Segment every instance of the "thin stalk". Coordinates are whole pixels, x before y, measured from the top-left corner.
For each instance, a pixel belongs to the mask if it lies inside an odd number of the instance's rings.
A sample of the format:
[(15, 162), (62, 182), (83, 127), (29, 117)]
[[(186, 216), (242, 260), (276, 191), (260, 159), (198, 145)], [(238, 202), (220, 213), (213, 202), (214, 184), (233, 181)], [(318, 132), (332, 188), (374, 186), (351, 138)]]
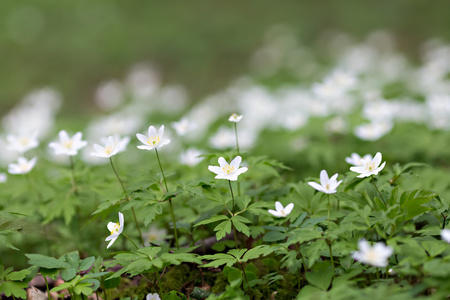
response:
[(442, 230), (443, 229), (445, 229), (445, 225), (447, 217), (447, 215), (442, 214), (443, 218)]
[(244, 276), (245, 281), (247, 285), (247, 293), (249, 293), (249, 285), (247, 277), (244, 269), (241, 263), (241, 262), (238, 261), (240, 267)]
[(159, 287), (160, 295), (164, 294), (163, 293), (162, 286), (160, 281), (161, 277), (158, 276), (158, 272), (155, 272), (156, 281), (157, 281)]
[(376, 267), (376, 275), (379, 282), (380, 278), (378, 267)]
[[(239, 148), (238, 137), (237, 124), (238, 123), (234, 122), (235, 135), (236, 143), (237, 154), (240, 156), (240, 152)], [(237, 182), (238, 190), (238, 196), (242, 195), (241, 194), (240, 186), (240, 182)]]
[[(177, 248), (178, 250), (179, 248), (178, 234), (177, 231), (176, 222), (172, 203), (171, 198), (169, 198), (169, 205), (172, 219), (174, 228), (174, 233), (175, 241)], [(166, 191), (164, 192), (168, 193), (168, 188), (166, 180), (162, 166), (160, 160), (158, 152), (158, 151), (155, 147), (155, 151), (160, 168), (163, 178)]]
[(75, 176), (75, 172), (74, 161), (72, 156), (69, 156), (70, 160), (70, 164), (72, 175), (72, 187), (74, 191), (74, 194), (78, 196), (78, 184)]
[(101, 283), (103, 290), (104, 300), (108, 300), (107, 294), (104, 281), (103, 277), (99, 278), (101, 279)]
[[(331, 242), (327, 242), (327, 243), (329, 247), (330, 258), (333, 269), (335, 268), (333, 256), (331, 244), (332, 244)], [(334, 274), (333, 272), (333, 276), (334, 278)]]
[(48, 281), (46, 277), (46, 276), (43, 275), (45, 282), (48, 296), (49, 294), (50, 296), (49, 286), (48, 285)]
[(139, 248), (126, 234), (122, 233), (123, 236), (124, 234), (124, 237), (128, 239), (136, 248), (138, 251), (139, 249)]
[(385, 278), (388, 279), (389, 273), (389, 266), (386, 266), (385, 273)]
[(231, 225), (233, 225), (233, 229), (235, 242), (235, 246), (237, 250), (239, 250), (237, 236), (236, 230), (234, 224)]
[(327, 217), (328, 223), (328, 231), (330, 227), (330, 212), (331, 208), (330, 203), (330, 196), (331, 195), (327, 194), (328, 204), (328, 213)]
[[(110, 163), (113, 170), (122, 188), (124, 193), (127, 200), (128, 202), (130, 199), (128, 196), (127, 192), (123, 183), (113, 163), (112, 158), (111, 156), (110, 159)], [(142, 246), (145, 247), (145, 245), (141, 231), (139, 226), (138, 223), (134, 208), (133, 207), (131, 208), (134, 219), (139, 235)]]
[(233, 192), (231, 184), (231, 182), (232, 181), (228, 180), (231, 193), (232, 199), (232, 206), (231, 211), (234, 212), (235, 201)]
[(375, 183), (374, 177), (372, 175), (372, 182), (381, 198), (381, 199), (383, 202), (386, 207), (387, 205), (383, 197), (376, 184)]

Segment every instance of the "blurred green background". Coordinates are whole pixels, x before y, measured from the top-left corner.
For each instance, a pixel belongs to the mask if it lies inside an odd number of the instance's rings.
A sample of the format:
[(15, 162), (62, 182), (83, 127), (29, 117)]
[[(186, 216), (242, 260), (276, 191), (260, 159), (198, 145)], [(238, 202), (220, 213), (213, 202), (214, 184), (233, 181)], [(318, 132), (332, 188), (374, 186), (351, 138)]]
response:
[(51, 86), (62, 92), (65, 101), (64, 108), (66, 114), (78, 115), (87, 113), (92, 109), (91, 100), (98, 83), (113, 78), (122, 79), (133, 64), (140, 62), (152, 62), (161, 73), (163, 83), (183, 84), (187, 87), (191, 100), (196, 100), (225, 86), (233, 79), (248, 72), (249, 59), (252, 53), (261, 43), (264, 33), (275, 24), (289, 25), (303, 44), (314, 47), (326, 31), (335, 30), (346, 32), (358, 39), (375, 30), (387, 29), (397, 37), (399, 50), (417, 59), (420, 44), (429, 38), (438, 37), (448, 40), (450, 35), (449, 1), (366, 1), (356, 0), (334, 1), (123, 1), (102, 0), (94, 1), (63, 1), (43, 0), (39, 1), (1, 1), (0, 6), (0, 111), (2, 115), (32, 89)]

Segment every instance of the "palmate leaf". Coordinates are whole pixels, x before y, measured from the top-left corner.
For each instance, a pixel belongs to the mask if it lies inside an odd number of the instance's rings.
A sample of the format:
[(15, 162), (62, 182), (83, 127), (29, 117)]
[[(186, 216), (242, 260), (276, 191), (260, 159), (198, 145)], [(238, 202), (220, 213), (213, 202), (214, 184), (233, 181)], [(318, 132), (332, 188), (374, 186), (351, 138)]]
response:
[(216, 268), (220, 266), (225, 264), (230, 267), (237, 262), (237, 258), (229, 254), (221, 253), (217, 253), (219, 254), (209, 255), (205, 255), (200, 258), (202, 259), (211, 260), (211, 262), (200, 267), (214, 267)]
[(144, 220), (144, 225), (146, 226), (152, 222), (156, 217), (157, 215), (162, 214), (163, 210), (162, 209), (161, 203), (157, 202), (159, 203), (155, 203), (147, 205), (143, 208), (141, 210), (144, 217), (143, 222)]
[(402, 194), (400, 198), (400, 203), (403, 210), (405, 214), (405, 221), (412, 219), (432, 209), (423, 205), (430, 201), (437, 196), (437, 193), (431, 191), (423, 190), (413, 190), (411, 191), (407, 191)]
[(23, 299), (26, 299), (26, 293), (24, 289), (25, 288), (29, 285), (25, 282), (5, 281), (4, 281), (0, 283), (0, 293), (3, 293), (8, 297), (12, 296)]
[(52, 201), (47, 204), (46, 210), (47, 214), (43, 224), (46, 224), (55, 219), (61, 217), (63, 217), (66, 225), (70, 224), (71, 221), (76, 212), (76, 207), (81, 203), (78, 197), (72, 194), (69, 196), (60, 198), (58, 197)]
[(237, 215), (238, 216), (233, 216), (231, 220), (233, 223), (237, 231), (238, 231), (244, 234), (249, 237), (250, 235), (250, 230), (248, 226), (244, 223), (251, 223), (251, 221), (244, 217)]
[(60, 259), (58, 259), (39, 254), (25, 254), (25, 256), (29, 258), (28, 263), (31, 265), (33, 265), (49, 269), (69, 268), (72, 266), (66, 262)]
[(223, 215), (217, 215), (219, 216), (214, 216), (205, 220), (201, 221), (200, 222), (195, 224), (194, 227), (211, 223), (223, 220), (228, 220), (229, 218), (227, 216)]

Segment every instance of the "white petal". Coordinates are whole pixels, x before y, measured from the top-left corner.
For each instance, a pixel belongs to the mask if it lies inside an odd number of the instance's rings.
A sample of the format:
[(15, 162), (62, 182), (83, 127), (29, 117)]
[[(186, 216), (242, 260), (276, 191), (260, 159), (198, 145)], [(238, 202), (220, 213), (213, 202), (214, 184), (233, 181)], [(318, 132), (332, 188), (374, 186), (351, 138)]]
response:
[(164, 125), (161, 125), (161, 126), (158, 131), (158, 135), (160, 138), (163, 137), (164, 133)]
[(142, 134), (138, 133), (136, 135), (137, 139), (138, 138), (141, 143), (146, 144), (147, 144), (148, 137)]
[(141, 145), (137, 146), (138, 149), (145, 150), (153, 150), (154, 148), (154, 146), (146, 145)]
[(66, 141), (70, 139), (66, 131), (65, 130), (61, 130), (59, 133), (59, 138), (61, 143), (62, 142)]
[(308, 186), (309, 185), (315, 189), (319, 191), (324, 192), (325, 190), (322, 185), (317, 184), (319, 183), (313, 182), (308, 182)]
[(377, 152), (374, 158), (373, 159), (373, 164), (374, 162), (375, 166), (379, 166), (380, 162), (381, 164), (382, 156), (380, 152)]
[(295, 204), (291, 203), (287, 205), (284, 210), (285, 212), (285, 214), (286, 216), (290, 214), (294, 207), (294, 205)]
[(148, 129), (148, 137), (156, 136), (157, 134), (156, 128), (154, 126), (150, 126)]
[(218, 162), (221, 168), (225, 167), (227, 164), (228, 166), (228, 164), (224, 158), (222, 157), (221, 156), (218, 160)]
[(329, 183), (334, 182), (336, 182), (338, 175), (338, 173), (335, 174), (330, 178)]
[(329, 180), (329, 178), (326, 170), (322, 170), (320, 173), (320, 181), (321, 185), (325, 185), (328, 184)]
[(230, 165), (234, 167), (236, 169), (238, 169), (242, 160), (241, 156), (237, 156), (231, 161)]
[(220, 174), (224, 174), (223, 170), (221, 170), (223, 169), (217, 166), (214, 166), (210, 165), (209, 167), (208, 165), (208, 170), (214, 173), (219, 175)]
[(268, 212), (273, 215), (277, 217), (280, 217), (280, 213), (274, 210), (270, 209), (269, 208)]
[(278, 212), (281, 212), (279, 211), (284, 210), (284, 208), (282, 204), (278, 201), (275, 202), (275, 207)]

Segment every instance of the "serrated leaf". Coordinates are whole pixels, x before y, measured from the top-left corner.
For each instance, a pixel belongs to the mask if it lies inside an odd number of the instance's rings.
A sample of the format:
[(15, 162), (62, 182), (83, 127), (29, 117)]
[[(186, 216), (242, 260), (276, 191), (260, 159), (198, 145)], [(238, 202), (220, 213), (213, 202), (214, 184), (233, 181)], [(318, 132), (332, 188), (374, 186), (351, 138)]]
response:
[(270, 231), (264, 235), (263, 240), (263, 241), (267, 242), (271, 242), (280, 241), (285, 239), (289, 236), (285, 233), (277, 231)]
[(157, 215), (162, 214), (163, 211), (160, 203), (156, 203), (148, 205), (141, 209), (143, 215), (145, 216), (143, 220), (144, 222), (144, 226), (146, 226), (152, 222), (156, 217)]
[(228, 220), (229, 218), (227, 216), (223, 215), (217, 215), (219, 216), (214, 216), (205, 220), (202, 221), (194, 225), (194, 227), (211, 223), (216, 222), (222, 220)]
[(222, 222), (215, 227), (214, 230), (215, 232), (216, 230), (216, 239), (219, 240), (223, 238), (227, 234), (231, 233), (231, 221), (229, 220)]
[(201, 259), (212, 260), (210, 263), (200, 266), (203, 267), (213, 267), (217, 268), (219, 266), (226, 264), (227, 266), (231, 266), (238, 261), (237, 260), (236, 258), (228, 254), (220, 253), (213, 255), (205, 255), (201, 257)]
[(31, 265), (35, 265), (41, 267), (48, 268), (46, 269), (70, 268), (69, 264), (65, 262), (52, 257), (45, 256), (40, 254), (25, 254), (28, 258), (29, 259), (28, 263)]
[(0, 288), (0, 293), (4, 293), (5, 295), (9, 297), (12, 295), (15, 297), (25, 299), (27, 295), (24, 288), (28, 286), (26, 282), (21, 282), (5, 281), (1, 283)]
[(6, 275), (6, 280), (11, 281), (18, 281), (22, 280), (26, 277), (31, 273), (31, 270), (29, 269), (22, 269), (24, 270), (13, 272), (12, 272)]
[(81, 261), (79, 265), (79, 267), (81, 271), (87, 271), (93, 265), (95, 261), (95, 257), (93, 256), (86, 258)]
[(296, 220), (296, 221), (291, 224), (290, 227), (297, 227), (302, 224), (306, 217), (307, 217), (307, 213), (305, 212), (303, 212)]
[(251, 249), (246, 252), (241, 260), (243, 262), (245, 262), (251, 259), (255, 259), (260, 257), (261, 255), (265, 256), (268, 255), (274, 251), (273, 248), (268, 245), (260, 245)]
[(238, 216), (234, 216), (231, 220), (233, 223), (237, 231), (238, 231), (249, 237), (250, 235), (250, 231), (248, 226), (244, 224), (243, 220), (247, 221), (245, 222), (250, 222), (250, 221), (242, 217)]

